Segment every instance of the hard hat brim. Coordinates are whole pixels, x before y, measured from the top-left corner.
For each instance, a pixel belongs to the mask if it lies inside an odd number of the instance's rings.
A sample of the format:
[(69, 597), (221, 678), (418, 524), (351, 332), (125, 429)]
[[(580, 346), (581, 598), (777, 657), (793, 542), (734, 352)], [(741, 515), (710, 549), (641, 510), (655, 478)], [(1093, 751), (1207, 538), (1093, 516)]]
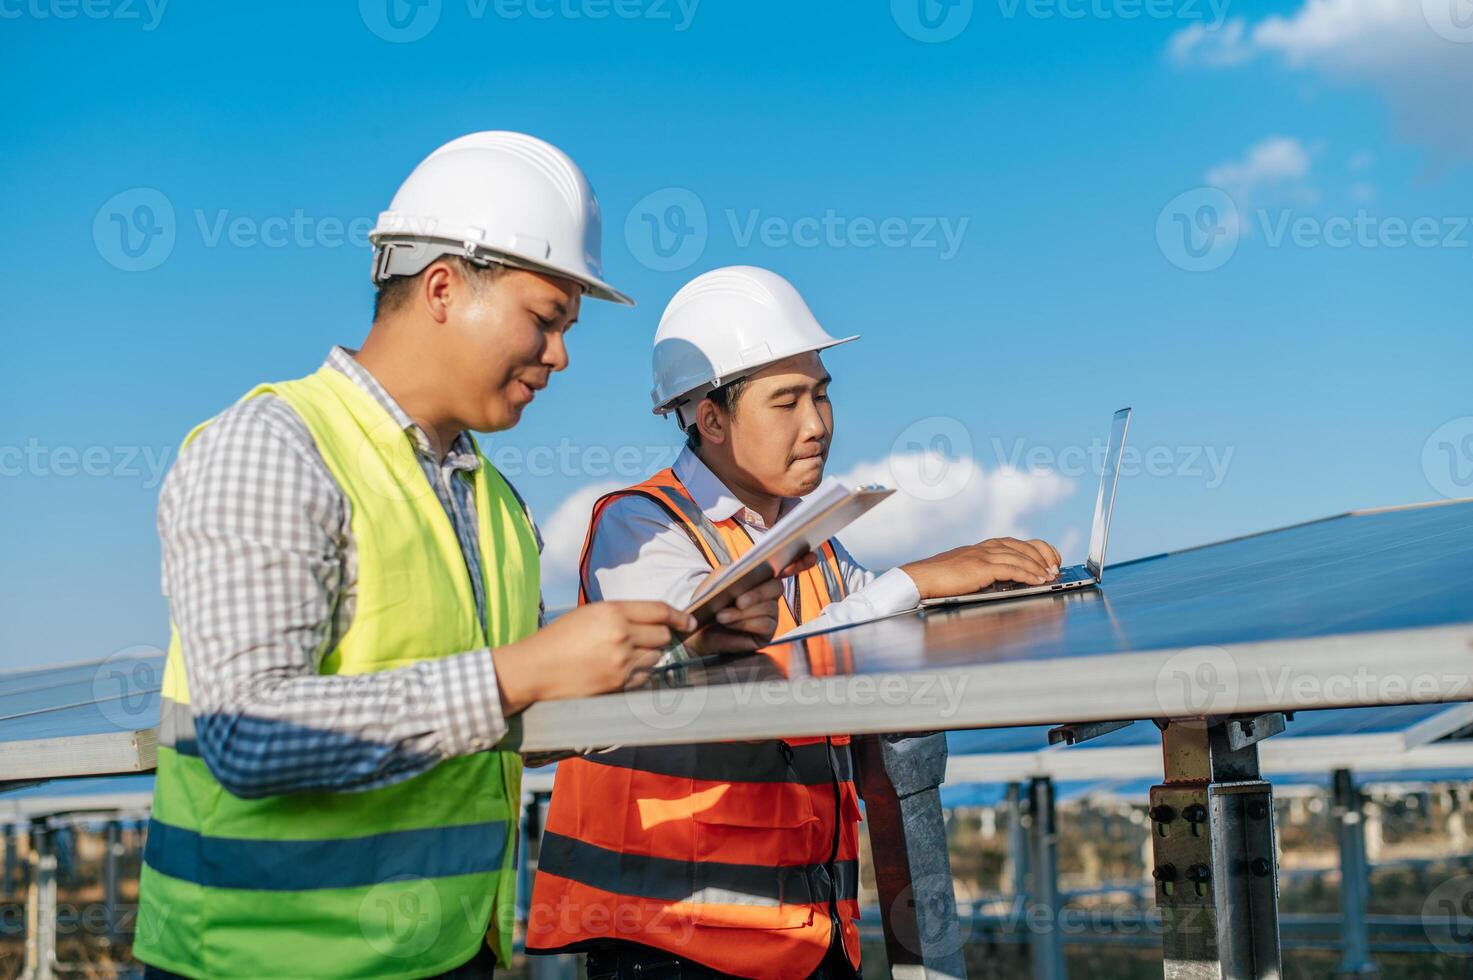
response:
[(586, 293), (589, 297), (635, 308), (637, 304), (633, 298), (617, 290), (602, 280), (569, 276), (584, 285)]

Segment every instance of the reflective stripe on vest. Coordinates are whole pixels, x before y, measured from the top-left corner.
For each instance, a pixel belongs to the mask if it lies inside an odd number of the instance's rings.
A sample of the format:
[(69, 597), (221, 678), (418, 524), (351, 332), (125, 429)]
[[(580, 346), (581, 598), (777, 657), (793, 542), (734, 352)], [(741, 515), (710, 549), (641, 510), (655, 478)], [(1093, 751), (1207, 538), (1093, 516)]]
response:
[[(857, 873), (859, 809), (847, 737), (621, 748), (559, 763), (529, 913), (527, 949), (548, 952), (607, 939), (644, 943), (740, 976), (804, 977), (813, 971), (830, 947), (831, 915), (837, 915), (852, 964), (859, 965)], [(607, 506), (624, 496), (641, 496), (658, 504), (687, 535), (712, 568), (728, 564), (752, 547), (752, 540), (736, 519), (711, 523), (669, 468), (644, 482), (596, 501), (580, 561), (580, 604), (588, 602), (589, 551), (598, 522)], [(842, 576), (832, 542), (824, 542), (815, 568), (799, 574), (793, 607), (780, 602), (778, 636), (817, 616), (826, 605), (843, 597)]]
[[(225, 791), (201, 757), (196, 729), (210, 731), (193, 711), (177, 629), (165, 667), (155, 799), (145, 851), (134, 953), (144, 962), (191, 977), (293, 976), (407, 978), (441, 973), (471, 959), (485, 941), (509, 964), (514, 903), (514, 863), (521, 766), (517, 755), (492, 751), (449, 759), (412, 778), (359, 792), (306, 792), (245, 799)], [(537, 629), (540, 568), (533, 529), (510, 488), (484, 458), (472, 476), (487, 612), (481, 623), (456, 533), (415, 458), (410, 438), (368, 394), (330, 367), (307, 378), (258, 387), (247, 398), (270, 392), (285, 400), (304, 421), (329, 471), (347, 498), (358, 565), (354, 619), (336, 648), (323, 655), (319, 673), (350, 675), (386, 670), (521, 639)]]
[(783, 905), (827, 905), (831, 898), (858, 900), (858, 860), (838, 861), (831, 867), (825, 864), (766, 866), (674, 859), (626, 853), (588, 843), (550, 831), (544, 831), (538, 865), (553, 874), (572, 875), (579, 881), (608, 891), (667, 902), (777, 908)]

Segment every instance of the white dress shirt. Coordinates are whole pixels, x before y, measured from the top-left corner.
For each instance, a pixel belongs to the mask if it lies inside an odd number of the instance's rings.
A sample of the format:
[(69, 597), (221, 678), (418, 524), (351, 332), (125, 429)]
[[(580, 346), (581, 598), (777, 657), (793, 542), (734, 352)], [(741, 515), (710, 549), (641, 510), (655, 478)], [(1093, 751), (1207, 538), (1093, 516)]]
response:
[[(665, 509), (650, 499), (632, 494), (615, 500), (605, 508), (590, 543), (588, 600), (660, 600), (682, 609), (712, 570), (705, 556)], [(830, 604), (822, 614), (793, 632), (792, 636), (887, 616), (916, 606), (920, 600), (916, 585), (903, 570), (896, 568), (877, 576), (861, 566), (836, 539), (832, 540), (847, 598)], [(750, 533), (755, 543), (770, 530), (760, 515), (745, 506), (687, 446), (674, 463), (673, 471), (710, 522), (717, 523), (735, 517)], [(795, 576), (783, 580), (790, 611), (797, 583)], [(797, 504), (797, 497), (782, 501), (780, 516)]]

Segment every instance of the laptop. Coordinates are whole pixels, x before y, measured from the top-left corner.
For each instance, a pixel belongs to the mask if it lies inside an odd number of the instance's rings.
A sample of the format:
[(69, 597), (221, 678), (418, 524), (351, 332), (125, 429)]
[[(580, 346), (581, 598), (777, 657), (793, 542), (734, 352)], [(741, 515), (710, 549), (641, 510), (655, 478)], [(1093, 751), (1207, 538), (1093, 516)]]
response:
[(1085, 564), (1063, 567), (1054, 580), (1038, 585), (1007, 582), (1000, 582), (980, 591), (965, 595), (926, 599), (921, 602), (921, 608), (957, 605), (1023, 596), (1077, 590), (1097, 586), (1103, 578), (1106, 546), (1123, 451), (1132, 410), (1128, 406), (1116, 412), (1113, 417), (1094, 512), (1088, 556)]

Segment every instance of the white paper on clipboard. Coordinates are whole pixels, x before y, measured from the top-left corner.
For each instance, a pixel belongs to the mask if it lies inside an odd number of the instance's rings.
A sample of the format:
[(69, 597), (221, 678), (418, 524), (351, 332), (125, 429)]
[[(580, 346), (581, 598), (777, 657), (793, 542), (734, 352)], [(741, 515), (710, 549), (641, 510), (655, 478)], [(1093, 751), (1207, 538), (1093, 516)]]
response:
[(703, 626), (713, 621), (716, 613), (730, 605), (742, 594), (776, 575), (784, 568), (831, 537), (893, 493), (893, 489), (871, 484), (858, 487), (847, 486), (834, 478), (828, 478), (774, 525), (768, 533), (740, 558), (728, 566), (692, 599), (685, 610)]

